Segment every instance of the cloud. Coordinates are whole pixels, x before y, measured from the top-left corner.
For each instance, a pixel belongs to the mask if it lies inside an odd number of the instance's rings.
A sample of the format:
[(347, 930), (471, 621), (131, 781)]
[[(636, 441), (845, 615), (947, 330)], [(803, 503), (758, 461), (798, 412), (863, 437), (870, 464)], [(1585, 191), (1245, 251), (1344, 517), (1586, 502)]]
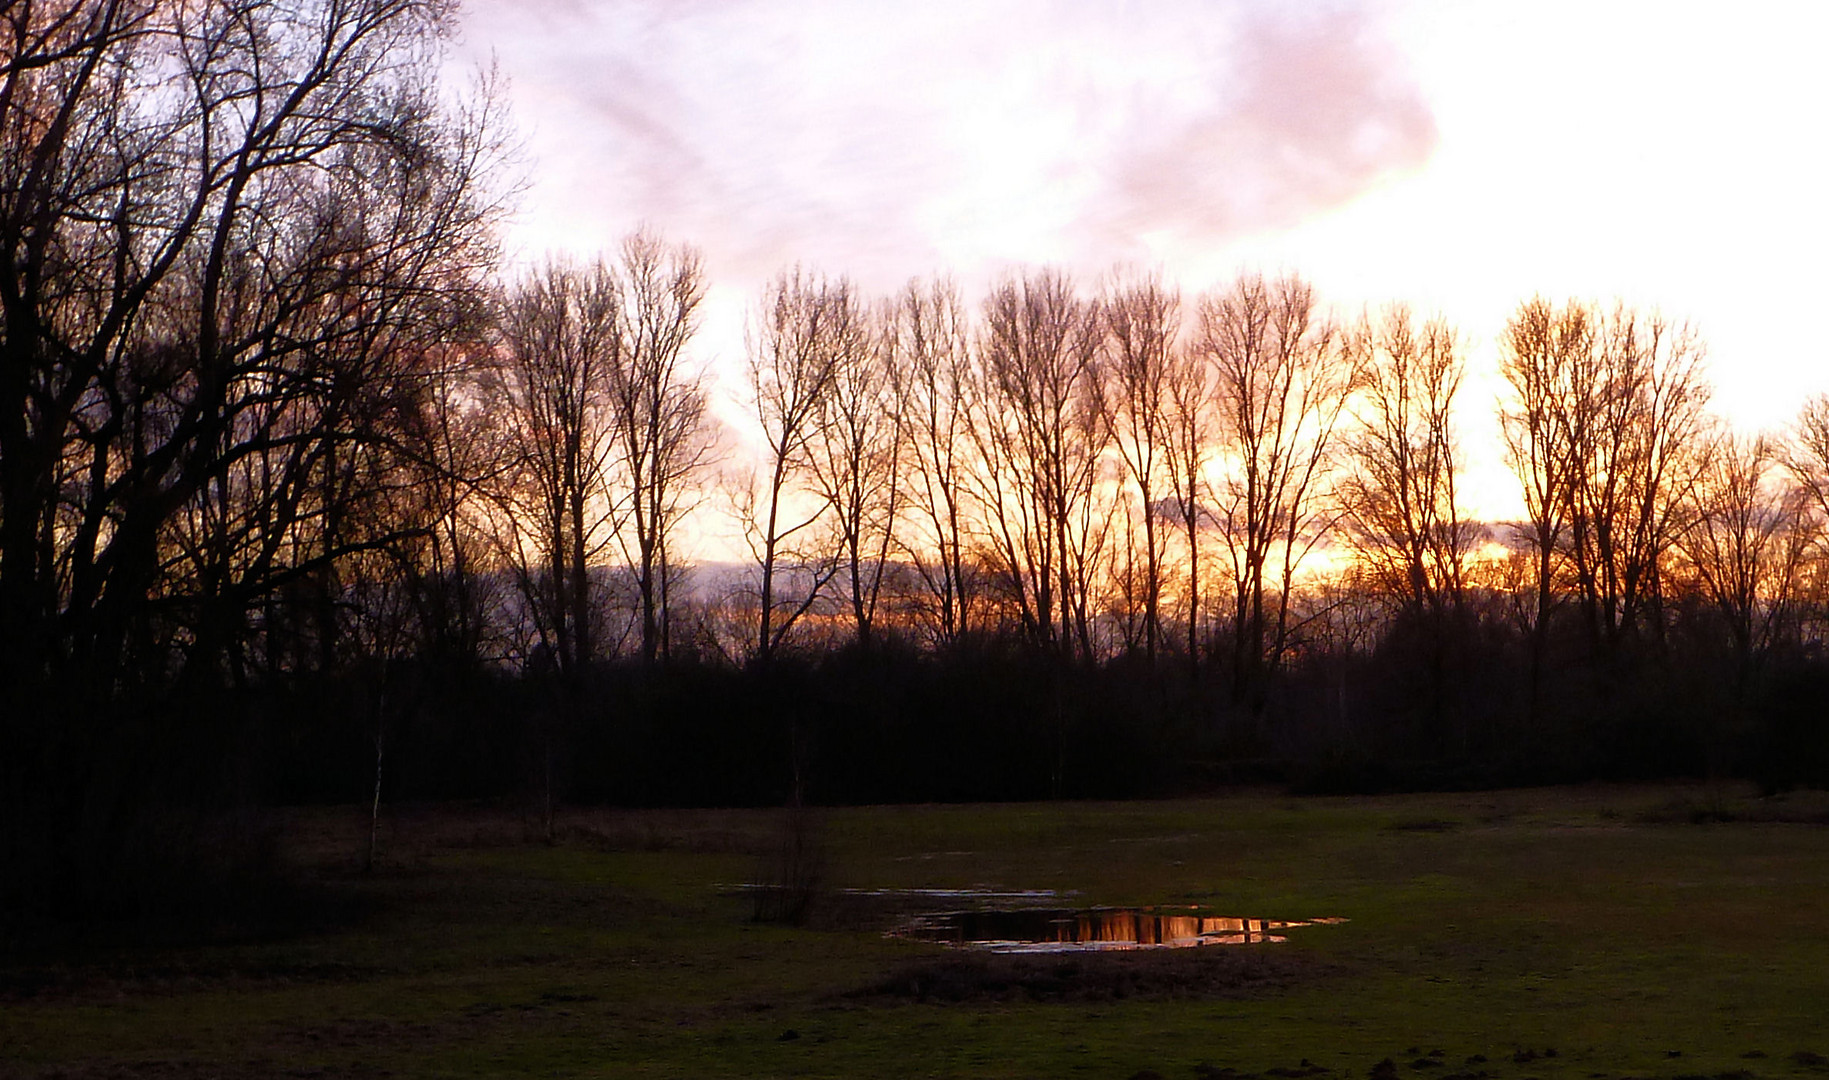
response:
[(640, 220), (705, 247), (715, 270), (757, 279), (794, 260), (852, 273), (877, 288), (932, 269), (1050, 261), (1093, 267), (1161, 252), (1163, 245), (1207, 246), (1301, 222), (1427, 160), (1435, 145), (1435, 122), (1395, 51), (1381, 41), (1376, 10), (1347, 4), (1282, 15), (1268, 5), (984, 3), (950, 0), (914, 5), (746, 0), (484, 0), (466, 17), (466, 47), (500, 57), (536, 163), (525, 232), (548, 243), (605, 245)]
[(1170, 229), (1195, 240), (1222, 241), (1242, 233), (1288, 226), (1347, 201), (1389, 175), (1421, 167), (1433, 151), (1437, 138), (1434, 118), (1389, 51), (1380, 47), (1364, 10), (1346, 9), (1318, 19), (1285, 21), (1263, 12), (1248, 16), (1226, 66), (1214, 72), (1200, 106), (1139, 127), (1133, 141), (1112, 156), (1111, 214), (1114, 230)]

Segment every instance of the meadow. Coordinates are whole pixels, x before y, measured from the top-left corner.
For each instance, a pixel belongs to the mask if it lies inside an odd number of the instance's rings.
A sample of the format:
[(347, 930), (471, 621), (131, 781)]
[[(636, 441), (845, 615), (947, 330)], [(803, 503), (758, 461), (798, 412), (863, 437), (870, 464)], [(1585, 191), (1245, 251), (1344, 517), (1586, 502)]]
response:
[[(1829, 797), (1811, 792), (1765, 797), (1735, 787), (1595, 787), (1376, 797), (1297, 798), (1266, 791), (1187, 801), (859, 807), (806, 812), (566, 810), (552, 837), (511, 807), (446, 805), (384, 808), (376, 868), (360, 872), (367, 815), (354, 807), (286, 811), (276, 839), (297, 888), (288, 914), (237, 927), (90, 930), (27, 944), (0, 963), (0, 1076), (1110, 1077), (1467, 1080), (1829, 1077)], [(1198, 906), (1250, 918), (1348, 920), (1289, 931), (1287, 943), (1111, 955), (984, 958), (883, 934), (905, 913), (889, 889), (1058, 890), (1074, 905)], [(780, 874), (787, 841), (799, 841), (806, 911), (799, 925), (757, 920), (758, 898), (737, 886)]]

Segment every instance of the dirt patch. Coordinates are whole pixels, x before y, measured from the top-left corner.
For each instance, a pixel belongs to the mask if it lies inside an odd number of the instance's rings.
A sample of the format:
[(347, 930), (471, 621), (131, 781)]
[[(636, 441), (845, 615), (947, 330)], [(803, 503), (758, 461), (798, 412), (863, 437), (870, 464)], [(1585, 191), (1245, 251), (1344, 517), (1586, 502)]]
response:
[(1248, 999), (1273, 995), (1337, 974), (1338, 967), (1308, 955), (1278, 949), (1193, 949), (1168, 951), (1036, 956), (958, 953), (905, 965), (879, 982), (844, 995), (847, 999), (870, 1002), (902, 1001), (956, 1003), (995, 1001), (1092, 1002), (1133, 999), (1158, 1000)]

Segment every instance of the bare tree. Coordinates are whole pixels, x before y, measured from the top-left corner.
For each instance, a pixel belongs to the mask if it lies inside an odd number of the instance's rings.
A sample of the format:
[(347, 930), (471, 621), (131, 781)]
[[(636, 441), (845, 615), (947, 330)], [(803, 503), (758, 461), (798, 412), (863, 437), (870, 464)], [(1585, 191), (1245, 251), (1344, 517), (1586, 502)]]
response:
[(683, 353), (694, 331), (705, 285), (700, 255), (688, 246), (668, 247), (652, 234), (638, 231), (623, 242), (620, 265), (620, 359), (611, 386), (611, 409), (615, 426), (614, 452), (622, 484), (627, 488), (629, 510), (621, 536), (639, 594), (642, 657), (649, 665), (669, 657), (672, 637), (669, 589), (677, 569), (673, 541), (696, 479), (709, 464), (710, 444), (706, 434), (706, 395), (701, 374), (687, 368)]
[(1406, 307), (1394, 305), (1375, 316), (1369, 313), (1346, 335), (1345, 346), (1361, 376), (1361, 389), (1356, 398), (1356, 423), (1345, 443), (1350, 472), (1340, 489), (1343, 527), (1370, 592), (1394, 609), (1397, 617), (1390, 628), (1421, 646), (1425, 653), (1427, 712), (1430, 734), (1439, 737), (1447, 732), (1452, 649), (1465, 631), (1467, 557), (1481, 530), (1461, 517), (1457, 497), (1459, 470), (1452, 412), (1463, 373), (1455, 332), (1438, 318), (1419, 325)]
[(1703, 347), (1691, 331), (1655, 315), (1644, 315), (1621, 306), (1605, 321), (1597, 376), (1587, 381), (1573, 420), (1587, 435), (1570, 439), (1577, 454), (1571, 473), (1571, 550), (1573, 567), (1592, 640), (1607, 650), (1615, 649), (1624, 638), (1644, 631), (1659, 637), (1663, 632), (1661, 572), (1666, 554), (1682, 529), (1692, 490), (1702, 475), (1710, 442), (1709, 389), (1702, 372)]
[(1311, 286), (1295, 277), (1272, 281), (1250, 274), (1200, 302), (1198, 344), (1213, 366), (1221, 445), (1229, 469), (1216, 495), (1215, 513), (1231, 562), (1234, 607), (1232, 617), (1234, 698), (1260, 712), (1267, 680), (1280, 665), (1288, 645), (1290, 601), (1299, 568), (1328, 529), (1326, 489), (1334, 468), (1335, 433), (1356, 381), (1350, 357), (1340, 350), (1337, 332), (1320, 314)]
[[(201, 678), (240, 637), (241, 613), (279, 587), (380, 539), (321, 502), (357, 444), (381, 445), (379, 428), (410, 395), (412, 340), (442, 320), (442, 287), (473, 292), (492, 208), (476, 196), (492, 149), (481, 125), (446, 116), (433, 83), (441, 10), (402, 0), (367, 0), (328, 7), (283, 3), (8, 5), (0, 32), (11, 44), (1, 77), (0, 300), (6, 315), (4, 376), (0, 376), (0, 605), (7, 609), (5, 653), (31, 681), (70, 661), (89, 670), (78, 682), (107, 694), (119, 689), (130, 651), (150, 665), (161, 648), (148, 595), (182, 589), (197, 629), (184, 663)], [(316, 532), (313, 544), (293, 544), (303, 528)]]
[(1097, 499), (1097, 479), (1109, 439), (1098, 369), (1097, 307), (1075, 295), (1070, 278), (1046, 269), (1001, 283), (986, 300), (977, 366), (972, 431), (979, 464), (973, 478), (1000, 579), (1031, 642), (1068, 657), (1092, 655), (1090, 591), (1106, 540), (1107, 512)]
[(1169, 353), (1165, 391), (1165, 485), (1168, 489), (1186, 559), (1185, 593), (1183, 602), (1185, 643), (1190, 671), (1199, 672), (1204, 632), (1203, 599), (1203, 534), (1213, 523), (1209, 470), (1217, 452), (1217, 419), (1213, 405), (1215, 370), (1211, 358), (1203, 348), (1185, 346)]
[(831, 545), (807, 542), (829, 506), (816, 492), (803, 489), (810, 479), (810, 443), (817, 435), (844, 363), (870, 346), (866, 315), (849, 281), (822, 279), (797, 268), (772, 282), (750, 331), (748, 360), (751, 396), (766, 450), (762, 476), (739, 494), (738, 510), (759, 572), (759, 594), (753, 660), (766, 665), (798, 622), (814, 607), (838, 569)]
[(1478, 526), (1462, 519), (1457, 499), (1459, 465), (1452, 412), (1464, 371), (1455, 332), (1439, 318), (1418, 325), (1409, 310), (1399, 304), (1362, 320), (1345, 341), (1362, 376), (1355, 429), (1346, 445), (1352, 475), (1343, 486), (1345, 523), (1358, 557), (1383, 590), (1409, 612), (1439, 618), (1463, 604), (1466, 558), (1479, 536)]
[(1783, 464), (1814, 505), (1819, 515), (1829, 519), (1829, 395), (1819, 394), (1808, 399), (1803, 405), (1781, 450)]
[(1704, 479), (1690, 494), (1694, 504), (1688, 525), (1676, 544), (1697, 585), (1722, 622), (1733, 659), (1735, 692), (1745, 693), (1765, 656), (1783, 633), (1794, 625), (1810, 548), (1818, 533), (1810, 519), (1810, 491), (1780, 482), (1779, 449), (1770, 439), (1727, 436), (1715, 442)]
[[(1781, 459), (1807, 506), (1810, 527), (1818, 538), (1811, 553), (1808, 612), (1819, 621), (1824, 611), (1822, 591), (1825, 578), (1823, 570), (1829, 567), (1829, 553), (1822, 541), (1829, 532), (1829, 395), (1818, 394), (1807, 399), (1780, 446)], [(1815, 636), (1821, 639), (1820, 623)]]
[(596, 632), (601, 621), (601, 587), (593, 580), (592, 567), (613, 539), (625, 503), (611, 481), (616, 425), (614, 390), (621, 376), (620, 289), (610, 269), (600, 263), (588, 267), (552, 262), (510, 291), (500, 315), (501, 355), (492, 386), (500, 416), (510, 429), (516, 467), (501, 490), (503, 549), (517, 573), (543, 651), (572, 680), (594, 659)]
[(1137, 499), (1129, 511), (1140, 525), (1144, 558), (1139, 592), (1142, 605), (1142, 635), (1147, 658), (1154, 663), (1162, 630), (1161, 607), (1165, 550), (1160, 528), (1162, 489), (1176, 473), (1169, 467), (1176, 432), (1174, 402), (1180, 306), (1180, 296), (1153, 276), (1117, 278), (1108, 289), (1102, 303), (1106, 357), (1103, 370), (1110, 385), (1104, 399), (1118, 455)]
[(865, 321), (852, 345), (837, 352), (829, 392), (823, 397), (812, 437), (808, 441), (808, 465), (814, 485), (830, 512), (840, 576), (852, 615), (854, 639), (862, 648), (869, 649), (902, 506), (900, 458), (904, 444), (895, 386), (901, 381), (892, 307), (859, 316)]
[[(486, 191), (495, 154), (486, 102), (472, 116), (449, 112), (435, 82), (449, 9), (412, 0), (211, 0), (183, 5), (104, 0), (91, 3), (8, 3), (0, 14), (0, 326), (0, 676), (16, 704), (0, 722), (0, 758), (42, 770), (25, 777), (9, 764), (7, 820), (57, 819), (33, 843), (110, 844), (107, 828), (83, 841), (63, 810), (93, 798), (89, 820), (124, 821), (122, 773), (142, 768), (148, 742), (120, 719), (178, 684), (195, 693), (247, 678), (249, 663), (334, 658), (341, 564), (418, 532), (423, 522), (394, 515), (406, 433), (423, 403), (427, 360), (462, 334), (493, 255), (494, 197)], [(20, 793), (59, 786), (41, 802)], [(0, 879), (36, 876), (9, 866)]]
[(935, 638), (948, 646), (969, 630), (974, 611), (975, 577), (970, 551), (966, 476), (971, 466), (971, 441), (968, 434), (972, 379), (968, 319), (956, 287), (950, 281), (936, 280), (924, 286), (911, 281), (898, 298), (894, 328), (896, 409), (907, 448), (902, 457), (907, 504), (917, 524), (898, 545), (914, 566), (931, 598)]
[(1539, 694), (1551, 612), (1558, 599), (1555, 585), (1558, 553), (1569, 525), (1571, 476), (1574, 441), (1580, 432), (1562, 403), (1572, 400), (1588, 375), (1599, 329), (1586, 306), (1570, 304), (1560, 310), (1540, 296), (1524, 303), (1508, 323), (1501, 341), (1501, 370), (1511, 389), (1511, 401), (1501, 409), (1500, 421), (1508, 460), (1522, 487), (1526, 511), (1522, 538), (1533, 554), (1535, 605), (1530, 617), (1532, 701)]
[(1523, 306), (1508, 328), (1504, 367), (1514, 398), (1501, 417), (1513, 466), (1524, 485), (1531, 522), (1527, 538), (1537, 556), (1536, 664), (1541, 662), (1544, 629), (1559, 573), (1566, 572), (1591, 648), (1610, 657), (1628, 640), (1644, 635), (1662, 638), (1663, 563), (1692, 505), (1691, 494), (1705, 467), (1710, 439), (1709, 388), (1702, 375), (1702, 345), (1688, 328), (1620, 306), (1609, 314), (1575, 301), (1558, 310), (1539, 297)]
[(490, 344), (482, 342), (444, 352), (430, 365), (422, 408), (405, 441), (414, 462), (408, 496), (416, 503), (412, 518), (424, 522), (423, 531), (395, 549), (402, 552), (397, 567), (409, 578), (422, 635), (422, 653), (445, 670), (479, 667), (499, 654), (492, 636), (490, 612), (497, 596), (492, 577), (487, 493), (515, 455), (498, 444), (499, 430), (486, 413), (487, 398), (479, 376), (492, 365), (484, 356)]

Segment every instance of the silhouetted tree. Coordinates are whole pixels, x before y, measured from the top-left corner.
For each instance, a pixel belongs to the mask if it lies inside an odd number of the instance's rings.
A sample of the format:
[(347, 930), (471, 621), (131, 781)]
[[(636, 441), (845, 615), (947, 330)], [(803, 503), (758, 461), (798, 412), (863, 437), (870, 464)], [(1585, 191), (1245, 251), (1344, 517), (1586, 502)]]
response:
[(1096, 491), (1101, 461), (1109, 442), (1098, 364), (1097, 306), (1076, 296), (1070, 278), (1057, 271), (1040, 271), (998, 284), (986, 299), (977, 359), (972, 430), (979, 465), (972, 478), (986, 518), (983, 525), (1001, 585), (1031, 643), (1066, 657), (1091, 657), (1091, 594), (1105, 546), (1109, 516)]
[(505, 468), (513, 468), (515, 454), (502, 443), (502, 430), (489, 416), (482, 374), (492, 365), (484, 356), (491, 343), (485, 340), (428, 356), (427, 384), (417, 418), (403, 441), (412, 458), (411, 481), (400, 493), (411, 503), (408, 515), (424, 524), (422, 529), (395, 546), (397, 570), (408, 579), (418, 614), (421, 657), (448, 672), (477, 671), (502, 652), (491, 617), (499, 601), (499, 576), (490, 572), (500, 563), (491, 555), (487, 492), (496, 486)]
[(1111, 384), (1102, 398), (1108, 409), (1107, 423), (1114, 433), (1114, 444), (1137, 499), (1129, 511), (1141, 527), (1144, 555), (1141, 589), (1143, 642), (1147, 659), (1154, 664), (1160, 637), (1165, 551), (1157, 520), (1162, 516), (1158, 504), (1165, 479), (1175, 474), (1168, 468), (1174, 434), (1173, 381), (1176, 377), (1180, 298), (1155, 276), (1122, 278), (1113, 282), (1102, 301), (1105, 354), (1104, 372)]
[(1621, 307), (1603, 321), (1598, 353), (1570, 406), (1570, 540), (1571, 562), (1591, 639), (1609, 653), (1634, 634), (1663, 635), (1662, 570), (1669, 549), (1684, 528), (1691, 494), (1708, 460), (1712, 419), (1706, 409), (1712, 391), (1702, 375), (1702, 345), (1687, 328)]
[(1169, 352), (1165, 382), (1164, 473), (1186, 558), (1183, 607), (1185, 641), (1190, 671), (1198, 673), (1207, 628), (1202, 602), (1205, 595), (1203, 535), (1214, 523), (1210, 469), (1218, 451), (1217, 436), (1218, 423), (1213, 402), (1216, 373), (1211, 356), (1203, 349), (1187, 345)]
[(1799, 414), (1781, 448), (1782, 461), (1794, 480), (1804, 492), (1820, 519), (1829, 520), (1829, 394), (1819, 394), (1808, 399), (1800, 409)]
[(1418, 325), (1408, 309), (1396, 305), (1375, 316), (1368, 316), (1347, 335), (1346, 345), (1362, 375), (1355, 428), (1345, 443), (1351, 473), (1342, 488), (1348, 539), (1371, 575), (1400, 606), (1416, 615), (1441, 616), (1463, 605), (1466, 559), (1480, 532), (1476, 525), (1463, 519), (1457, 497), (1460, 471), (1452, 412), (1464, 371), (1454, 331), (1438, 318)]
[(1712, 444), (1703, 478), (1688, 495), (1693, 501), (1686, 527), (1676, 542), (1696, 587), (1721, 622), (1731, 662), (1733, 693), (1745, 696), (1764, 659), (1781, 636), (1794, 628), (1811, 546), (1819, 534), (1810, 517), (1807, 491), (1783, 482), (1774, 443), (1765, 438), (1726, 436)]
[(1447, 728), (1450, 652), (1465, 632), (1466, 561), (1480, 529), (1462, 518), (1456, 496), (1460, 473), (1451, 412), (1463, 373), (1454, 331), (1438, 318), (1418, 325), (1406, 307), (1392, 306), (1376, 316), (1369, 314), (1346, 336), (1345, 346), (1361, 376), (1356, 425), (1344, 443), (1351, 471), (1341, 487), (1344, 535), (1366, 575), (1396, 610), (1401, 631), (1421, 637), (1429, 731), (1438, 738)]
[(295, 633), (320, 663), (334, 655), (340, 562), (421, 528), (384, 512), (400, 482), (401, 431), (422, 402), (424, 359), (463, 331), (493, 253), (487, 174), (495, 157), (486, 98), (475, 114), (450, 114), (435, 83), (448, 8), (406, 0), (362, 0), (326, 5), (277, 0), (228, 0), (172, 5), (106, 0), (89, 4), (7, 4), (0, 22), (0, 306), (0, 677), (13, 697), (0, 756), (12, 762), (9, 793), (56, 787), (62, 795), (5, 815), (15, 822), (69, 822), (40, 832), (99, 852), (122, 843), (130, 776), (158, 756), (117, 713), (148, 709), (178, 676), (192, 692), (244, 679), (255, 639)]
[(1278, 669), (1288, 645), (1290, 602), (1299, 567), (1329, 529), (1326, 494), (1335, 467), (1335, 434), (1356, 381), (1351, 356), (1342, 351), (1336, 330), (1323, 318), (1310, 285), (1293, 277), (1271, 281), (1247, 275), (1200, 302), (1198, 345), (1212, 364), (1220, 441), (1227, 468), (1215, 496), (1215, 516), (1231, 562), (1233, 609), (1231, 624), (1234, 700), (1260, 714), (1269, 680)]
[(828, 392), (822, 399), (812, 437), (808, 441), (808, 466), (813, 485), (829, 511), (838, 572), (852, 617), (854, 641), (869, 649), (902, 509), (900, 455), (905, 445), (895, 391), (901, 376), (893, 327), (894, 309), (886, 306), (859, 316), (864, 322), (854, 344), (838, 352)]
[(1569, 526), (1574, 448), (1577, 426), (1569, 422), (1564, 403), (1575, 397), (1587, 372), (1599, 330), (1586, 307), (1572, 304), (1560, 309), (1537, 296), (1523, 304), (1508, 323), (1501, 341), (1501, 370), (1511, 389), (1511, 400), (1501, 408), (1500, 421), (1509, 464), (1521, 482), (1526, 512), (1522, 538), (1532, 554), (1535, 601), (1530, 615), (1532, 708), (1539, 703), (1551, 613), (1559, 599), (1556, 586), (1557, 559)]
[(839, 568), (833, 545), (807, 542), (830, 506), (815, 490), (803, 490), (811, 481), (810, 442), (819, 437), (842, 369), (872, 347), (866, 314), (849, 280), (825, 280), (797, 269), (771, 282), (750, 332), (748, 359), (751, 400), (764, 441), (763, 473), (738, 493), (738, 510), (760, 577), (752, 659), (766, 666), (798, 622), (812, 609)]
[(601, 263), (583, 266), (552, 262), (513, 289), (502, 302), (500, 358), (489, 383), (499, 418), (507, 427), (514, 466), (500, 485), (502, 549), (515, 569), (540, 647), (567, 679), (575, 679), (595, 657), (603, 605), (602, 578), (591, 569), (611, 543), (628, 504), (613, 474), (617, 420), (614, 395), (623, 367), (619, 286), (609, 268)]
[(1504, 368), (1514, 399), (1501, 416), (1513, 465), (1524, 484), (1530, 524), (1527, 539), (1537, 554), (1538, 627), (1546, 625), (1559, 557), (1566, 565), (1592, 648), (1609, 655), (1641, 631), (1662, 635), (1661, 563), (1683, 526), (1682, 515), (1706, 458), (1709, 389), (1701, 374), (1701, 345), (1687, 329), (1621, 307), (1608, 316), (1577, 302), (1558, 310), (1539, 298), (1524, 305), (1507, 328)]
[(972, 377), (968, 316), (954, 284), (938, 279), (924, 286), (911, 281), (896, 301), (894, 327), (896, 409), (907, 448), (901, 458), (907, 506), (917, 525), (906, 531), (898, 547), (915, 568), (928, 593), (934, 640), (949, 647), (971, 628), (978, 575), (971, 555), (970, 506), (966, 478), (973, 465), (969, 433)]
[(620, 262), (619, 363), (612, 378), (611, 409), (615, 424), (614, 451), (621, 485), (627, 486), (628, 512), (621, 535), (639, 596), (642, 657), (649, 664), (669, 658), (672, 642), (670, 589), (680, 569), (674, 550), (677, 533), (695, 486), (711, 461), (703, 375), (687, 368), (684, 351), (693, 334), (705, 287), (701, 258), (690, 246), (669, 247), (649, 232), (637, 232), (623, 241)]

